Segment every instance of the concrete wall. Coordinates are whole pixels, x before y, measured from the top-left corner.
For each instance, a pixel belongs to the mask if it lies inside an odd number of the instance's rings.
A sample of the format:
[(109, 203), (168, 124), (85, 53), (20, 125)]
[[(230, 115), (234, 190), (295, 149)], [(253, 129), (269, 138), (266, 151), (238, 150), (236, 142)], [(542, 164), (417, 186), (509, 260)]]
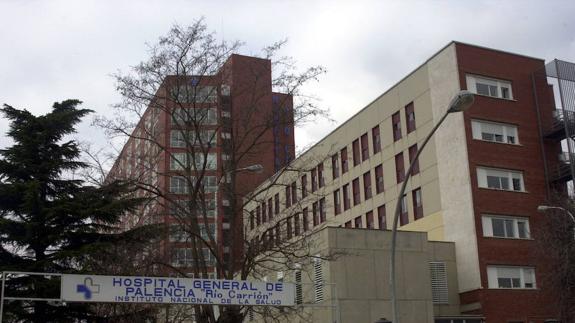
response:
[[(389, 257), (391, 241), (391, 232), (387, 231), (338, 228), (325, 228), (311, 235), (312, 254), (336, 258), (330, 261), (323, 261), (322, 270), (325, 283), (324, 288), (325, 301), (318, 303), (314, 302), (313, 288), (310, 284), (313, 280), (313, 260), (302, 264), (304, 288), (304, 303), (294, 312), (278, 321), (283, 322), (373, 322), (382, 317), (391, 318), (391, 307), (389, 283)], [(459, 315), (459, 303), (454, 243), (428, 242), (425, 233), (411, 232), (400, 232), (398, 236), (397, 253), (397, 288), (401, 321), (407, 323), (432, 323), (435, 315)], [(429, 264), (432, 260), (445, 262), (447, 266), (449, 304), (437, 305), (432, 304), (431, 283)], [(293, 272), (284, 272), (284, 281), (293, 281)], [(257, 314), (255, 321), (263, 321)], [(269, 277), (275, 276), (270, 272)]]
[[(439, 186), (442, 198), (441, 205), (444, 226), (444, 237), (446, 241), (456, 241), (457, 264), (459, 271), (459, 288), (463, 291), (479, 288), (481, 284), (477, 246), (477, 242), (469, 166), (463, 113), (456, 113), (448, 116), (433, 138), (437, 148)], [(440, 53), (431, 59), (429, 63), (429, 82), (433, 85), (431, 92), (434, 120), (438, 121), (445, 113), (452, 97), (460, 90), (455, 44), (451, 44)]]

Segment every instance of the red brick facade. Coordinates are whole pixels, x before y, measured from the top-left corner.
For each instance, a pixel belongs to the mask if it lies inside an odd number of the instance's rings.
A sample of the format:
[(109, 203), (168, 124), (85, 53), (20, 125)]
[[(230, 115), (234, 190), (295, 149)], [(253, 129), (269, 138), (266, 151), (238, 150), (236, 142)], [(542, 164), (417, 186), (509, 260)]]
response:
[[(147, 116), (157, 123), (155, 130), (155, 138), (161, 145), (159, 156), (154, 158), (159, 167), (153, 172), (157, 174), (157, 186), (163, 194), (169, 194), (175, 199), (181, 199), (185, 197), (169, 193), (170, 176), (178, 175), (178, 171), (170, 170), (170, 157), (173, 153), (186, 152), (187, 147), (178, 148), (171, 147), (170, 130), (187, 128), (173, 124), (171, 111), (182, 103), (170, 102), (170, 90), (176, 86), (196, 82), (202, 86), (213, 86), (217, 88), (217, 101), (210, 103), (194, 103), (188, 108), (214, 108), (217, 112), (217, 125), (202, 125), (202, 129), (216, 131), (217, 144), (209, 148), (209, 152), (217, 155), (217, 170), (206, 170), (205, 176), (215, 176), (218, 182), (217, 216), (208, 222), (216, 224), (216, 234), (220, 252), (224, 255), (224, 241), (237, 260), (242, 251), (242, 197), (256, 187), (295, 157), (293, 114), (293, 104), (291, 95), (273, 93), (272, 88), (271, 64), (270, 60), (233, 54), (228, 59), (216, 75), (190, 76), (183, 77), (169, 76), (165, 79), (156, 95), (165, 107), (152, 116), (153, 108), (148, 108), (127, 142), (109, 174), (109, 178), (120, 178), (137, 179), (144, 173), (135, 156), (145, 149), (136, 138), (145, 125)], [(234, 199), (228, 200), (229, 205), (224, 205), (223, 185), (225, 172), (232, 174), (235, 180), (232, 187)], [(169, 203), (159, 203), (152, 212), (166, 223), (171, 223), (175, 220), (170, 216)], [(171, 248), (186, 247), (186, 242), (169, 242), (167, 234), (162, 244), (168, 262)], [(263, 166), (263, 172), (235, 172), (234, 170), (258, 164)], [(274, 132), (271, 122), (281, 119), (282, 131)], [(127, 228), (139, 224), (133, 218), (126, 218), (123, 227)], [(235, 161), (232, 169), (223, 170), (223, 165), (230, 160)], [(229, 87), (229, 94), (223, 94), (223, 87)], [(228, 138), (222, 137), (225, 132)], [(206, 196), (210, 197), (215, 193), (211, 193)]]
[[(542, 146), (544, 144), (548, 162), (556, 159), (560, 148), (556, 143), (543, 140), (539, 128), (539, 124), (546, 128), (552, 122), (553, 106), (546, 79), (533, 78), (533, 73), (544, 68), (544, 62), (540, 60), (457, 43), (456, 47), (461, 89), (467, 88), (466, 75), (471, 74), (512, 82), (513, 100), (509, 100), (477, 95), (473, 107), (464, 114), (474, 210), (482, 288), (460, 294), (462, 306), (480, 303), (480, 307), (467, 314), (483, 314), (488, 322), (542, 322), (546, 319), (557, 318), (558, 310), (554, 307), (552, 293), (545, 284), (545, 276), (552, 271), (552, 267), (540, 254), (537, 240), (542, 219), (545, 215), (537, 212), (537, 206), (545, 203), (548, 195)], [(491, 265), (526, 266), (535, 268), (537, 289), (489, 289), (486, 267)], [(531, 240), (484, 237), (481, 218), (483, 214), (492, 214), (529, 217)], [(489, 167), (523, 171), (525, 192), (504, 191), (478, 187), (477, 167)], [(500, 122), (517, 126), (520, 145), (514, 145), (474, 140), (472, 136), (471, 119)], [(546, 93), (546, 96), (539, 96), (539, 100), (546, 100), (539, 111), (535, 101), (534, 88), (540, 93)]]

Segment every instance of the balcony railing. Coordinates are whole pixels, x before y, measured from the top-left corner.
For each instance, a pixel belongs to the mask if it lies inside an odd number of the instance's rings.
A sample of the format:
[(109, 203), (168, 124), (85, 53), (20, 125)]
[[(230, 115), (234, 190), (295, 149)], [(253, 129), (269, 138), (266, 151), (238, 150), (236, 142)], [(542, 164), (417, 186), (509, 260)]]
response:
[(546, 131), (545, 136), (551, 139), (559, 139), (557, 140), (565, 139), (568, 135), (571, 137), (575, 137), (575, 111), (563, 110), (555, 110), (553, 114), (553, 122), (551, 128)]
[(558, 157), (558, 162), (555, 166), (550, 168), (549, 176), (552, 181), (557, 181), (561, 182), (568, 181), (572, 179), (571, 166), (572, 161), (575, 161), (575, 154), (571, 154), (571, 155), (567, 152), (562, 152)]

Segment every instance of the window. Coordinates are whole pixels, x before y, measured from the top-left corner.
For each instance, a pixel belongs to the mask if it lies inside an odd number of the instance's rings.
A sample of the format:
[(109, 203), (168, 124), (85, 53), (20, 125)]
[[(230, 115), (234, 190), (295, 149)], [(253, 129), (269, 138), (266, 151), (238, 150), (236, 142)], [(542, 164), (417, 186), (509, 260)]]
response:
[(274, 208), (272, 198), (269, 198), (267, 203), (268, 209), (268, 216), (270, 220), (273, 218)]
[(369, 157), (369, 153), (368, 134), (366, 133), (362, 135), (360, 139), (361, 143), (361, 153), (362, 161), (364, 161), (368, 159)]
[(361, 202), (359, 184), (359, 178), (355, 178), (352, 183), (353, 199), (353, 205), (355, 206), (359, 204)]
[(395, 156), (396, 175), (397, 183), (401, 183), (405, 178), (405, 174), (404, 163), (403, 153), (400, 153)]
[(212, 193), (217, 191), (218, 185), (215, 176), (204, 176), (201, 183), (199, 184), (203, 187), (202, 188), (205, 193)]
[(350, 201), (349, 188), (349, 184), (345, 184), (343, 187), (343, 198), (344, 210), (348, 210), (350, 207)]
[(169, 229), (169, 241), (172, 242), (186, 242), (186, 241), (188, 237), (188, 233), (178, 224), (170, 224)]
[(372, 229), (374, 228), (373, 215), (373, 211), (370, 211), (366, 213), (366, 226), (368, 229)]
[(392, 115), (392, 123), (393, 135), (394, 141), (397, 141), (402, 138), (401, 127), (401, 120), (399, 111)]
[(337, 215), (341, 213), (340, 190), (338, 189), (336, 190), (335, 190), (333, 194), (334, 204), (335, 215)]
[(338, 155), (336, 154), (332, 156), (332, 179), (334, 180), (339, 177), (339, 172)]
[(346, 173), (348, 170), (348, 164), (347, 151), (347, 147), (344, 147), (340, 152), (341, 165), (342, 169), (342, 174)]
[(402, 226), (409, 223), (408, 213), (407, 200), (406, 195), (404, 195), (401, 201), (400, 208), (400, 225), (402, 225)]
[(289, 208), (291, 205), (291, 188), (288, 184), (285, 188), (285, 202), (286, 208)]
[(296, 236), (300, 235), (300, 213), (296, 213), (294, 216), (294, 235)]
[(363, 174), (364, 193), (364, 196), (365, 200), (371, 199), (372, 195), (371, 176), (370, 172), (369, 171)]
[(317, 168), (318, 184), (318, 185), (320, 188), (324, 186), (325, 184), (325, 182), (323, 174), (323, 170), (324, 170), (323, 166), (323, 162), (319, 164), (318, 164)]
[(250, 216), (249, 220), (250, 226), (250, 230), (253, 230), (255, 226), (255, 219), (254, 219), (255, 217), (253, 209), (251, 212), (250, 210)]
[(311, 191), (314, 192), (317, 190), (317, 172), (315, 168), (311, 170)]
[(275, 215), (278, 215), (280, 212), (280, 202), (279, 193), (276, 193), (274, 197), (274, 210)]
[(170, 170), (182, 170), (189, 166), (187, 163), (186, 153), (173, 153), (172, 155), (171, 153), (170, 164)]
[(363, 217), (359, 216), (354, 219), (354, 228), (362, 228), (362, 218)]
[(185, 194), (189, 192), (189, 186), (186, 178), (182, 176), (173, 176), (171, 177), (170, 178), (170, 184), (169, 191), (170, 193), (179, 194)]
[(536, 288), (534, 268), (529, 267), (507, 266), (488, 266), (487, 269), (489, 288), (516, 289), (532, 289)]
[(352, 228), (352, 222), (351, 221), (347, 221), (345, 224), (345, 228)]
[(523, 172), (502, 169), (482, 168), (477, 168), (478, 186), (483, 188), (487, 188), (503, 190), (514, 191), (524, 191)]
[(294, 206), (297, 202), (297, 185), (295, 181), (291, 184), (291, 193), (292, 203)]
[[(170, 170), (182, 170), (188, 167), (192, 167), (193, 170), (215, 170), (217, 167), (217, 155), (214, 153), (205, 154), (201, 153), (194, 154), (182, 153), (172, 153), (170, 161)], [(188, 165), (188, 159), (190, 160)], [(207, 157), (207, 160), (204, 158)]]
[(318, 203), (317, 201), (312, 204), (312, 215), (313, 225), (315, 228), (315, 226), (319, 225), (318, 208)]
[(293, 235), (292, 228), (292, 217), (288, 217), (286, 220), (286, 239), (288, 239), (288, 240), (292, 238), (292, 233)]
[(495, 79), (482, 77), (474, 75), (467, 75), (466, 77), (468, 90), (474, 93), (481, 95), (505, 99), (513, 99), (511, 84), (509, 81)]
[(307, 175), (303, 175), (301, 178), (301, 183), (302, 199), (306, 197), (307, 195)]
[(472, 120), (472, 129), (473, 139), (495, 142), (513, 144), (519, 144), (517, 133), (517, 126), (513, 125), (498, 123), (475, 120)]
[[(211, 199), (207, 197), (205, 198), (200, 200), (197, 206), (199, 207), (199, 211), (202, 216), (204, 215), (208, 217), (215, 217), (216, 215), (216, 199), (213, 195)], [(187, 205), (188, 210), (191, 207), (188, 202)], [(190, 212), (186, 213), (190, 215)]]
[(264, 203), (263, 201), (261, 205), (262, 221), (263, 223), (267, 222), (267, 209), (265, 201)]
[(421, 191), (421, 187), (416, 189), (412, 191), (412, 196), (414, 212), (414, 219), (416, 220), (422, 218), (424, 214), (423, 213), (422, 198)]
[(325, 198), (322, 197), (319, 201), (319, 215), (320, 223), (322, 223), (326, 222), (326, 209)]
[(375, 171), (376, 183), (376, 194), (378, 194), (384, 191), (383, 169), (383, 168), (381, 164), (377, 166), (376, 165)]
[(416, 123), (414, 110), (414, 106), (413, 102), (412, 102), (405, 106), (405, 112), (407, 128), (407, 132), (408, 134), (415, 130), (416, 128)]
[(184, 132), (179, 130), (172, 130), (170, 133), (170, 146), (176, 148), (181, 148), (186, 146), (186, 144), (184, 136)]
[(432, 296), (432, 300), (433, 304), (449, 304), (448, 293), (447, 266), (445, 262), (431, 262), (429, 263), (431, 278)]
[(259, 226), (261, 223), (261, 211), (260, 206), (257, 206), (256, 209), (256, 224)]
[(302, 218), (303, 230), (304, 232), (309, 230), (309, 220), (308, 209), (307, 207), (302, 210)]
[(355, 167), (361, 163), (359, 145), (359, 140), (357, 139), (353, 141), (352, 146), (353, 163)]
[(483, 215), (482, 220), (483, 232), (484, 236), (489, 237), (514, 238), (515, 239), (530, 239), (529, 220), (530, 219), (522, 217), (515, 217), (495, 215)]
[(212, 125), (217, 124), (217, 109), (195, 108), (184, 109), (176, 107), (172, 113), (172, 123), (176, 125), (180, 126), (184, 124), (203, 125)]
[(377, 210), (379, 230), (385, 230), (386, 228), (386, 212), (385, 205), (380, 205)]
[(417, 144), (415, 144), (410, 147), (409, 148), (409, 156), (410, 164), (414, 162), (415, 161), (414, 165), (412, 169), (411, 175), (414, 175), (419, 173), (419, 163), (417, 159), (416, 161), (415, 159), (415, 155), (416, 157), (418, 151)]
[(172, 88), (172, 98), (178, 102), (183, 103), (213, 103), (217, 101), (217, 87), (211, 86), (200, 86), (196, 84), (186, 85), (182, 85)]
[(379, 125), (372, 128), (372, 138), (373, 150), (373, 154), (379, 153), (381, 150), (381, 141)]
[(275, 242), (276, 246), (279, 246), (281, 242), (282, 238), (282, 235), (280, 225), (278, 222), (275, 226)]

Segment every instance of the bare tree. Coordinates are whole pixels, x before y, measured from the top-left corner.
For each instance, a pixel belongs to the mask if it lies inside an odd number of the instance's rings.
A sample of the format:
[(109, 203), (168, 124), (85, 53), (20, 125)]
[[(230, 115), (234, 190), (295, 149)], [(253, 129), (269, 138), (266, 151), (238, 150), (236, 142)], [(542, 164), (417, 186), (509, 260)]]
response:
[(543, 283), (548, 284), (549, 290), (553, 291), (552, 297), (555, 305), (560, 314), (560, 318), (561, 322), (575, 322), (575, 219), (571, 218), (575, 211), (575, 201), (570, 197), (565, 194), (556, 194), (549, 204), (553, 206), (544, 211), (545, 215), (538, 238), (540, 256), (546, 258), (550, 268), (544, 271), (549, 274), (544, 277)]
[[(261, 57), (255, 58), (236, 55), (243, 43), (218, 41), (201, 19), (188, 27), (176, 25), (155, 44), (149, 47), (150, 58), (137, 65), (128, 73), (118, 73), (114, 75), (122, 101), (114, 106), (116, 113), (113, 117), (98, 117), (94, 123), (104, 128), (110, 136), (120, 136), (128, 139), (108, 177), (136, 180), (139, 186), (138, 196), (148, 198), (151, 202), (141, 208), (139, 217), (126, 218), (126, 228), (149, 223), (166, 223), (168, 227), (157, 250), (163, 261), (158, 261), (155, 273), (174, 273), (189, 277), (216, 277), (224, 279), (257, 277), (274, 263), (289, 267), (301, 259), (309, 258), (309, 242), (305, 234), (287, 237), (286, 226), (282, 221), (274, 228), (273, 243), (269, 229), (256, 238), (245, 239), (243, 228), (244, 208), (246, 204), (270, 199), (266, 195), (270, 188), (287, 184), (276, 180), (285, 172), (297, 174), (308, 170), (303, 162), (296, 168), (289, 162), (294, 159), (293, 127), (327, 116), (327, 112), (317, 106), (315, 98), (304, 93), (303, 86), (326, 72), (319, 65), (299, 71), (290, 57), (277, 57), (285, 41), (281, 41), (263, 49)], [(175, 322), (191, 313), (199, 322), (241, 322), (248, 311), (241, 306), (220, 306), (215, 312), (212, 306), (199, 305), (192, 308), (166, 307), (165, 320)], [(274, 152), (275, 160), (261, 157)], [(249, 194), (260, 182), (264, 182), (255, 193)], [(278, 171), (271, 180), (263, 181)], [(263, 169), (261, 174), (252, 173)]]

